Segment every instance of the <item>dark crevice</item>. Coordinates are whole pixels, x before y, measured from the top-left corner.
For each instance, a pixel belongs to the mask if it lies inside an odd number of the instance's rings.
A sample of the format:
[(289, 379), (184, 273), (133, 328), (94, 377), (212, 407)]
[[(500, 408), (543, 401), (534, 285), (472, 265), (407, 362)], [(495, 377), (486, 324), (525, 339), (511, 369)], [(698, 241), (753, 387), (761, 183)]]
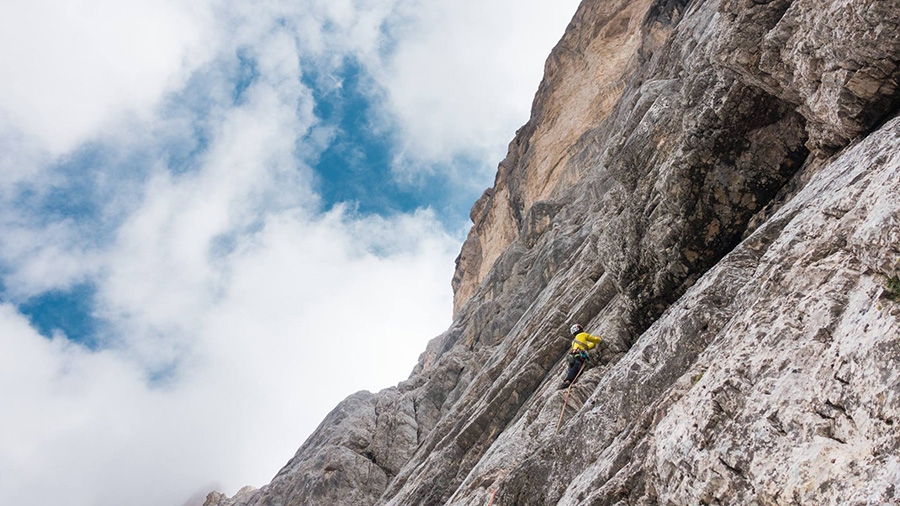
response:
[(787, 431), (785, 430), (781, 421), (777, 416), (777, 413), (771, 413), (767, 418), (767, 420), (777, 433), (783, 436), (787, 436)]
[(718, 460), (729, 470), (739, 476), (743, 478), (744, 476), (744, 471), (739, 468), (734, 466), (730, 464), (721, 457), (718, 457)]
[(818, 409), (814, 409), (814, 412), (820, 417), (824, 419), (830, 420), (834, 420), (834, 416), (830, 414)]
[[(885, 95), (867, 107), (868, 117), (860, 118), (861, 123), (872, 125), (860, 133), (856, 138), (863, 138), (879, 130), (889, 122), (900, 114), (900, 92), (889, 95)], [(893, 62), (895, 66), (900, 66), (900, 62)], [(895, 74), (894, 79), (900, 77)]]
[(648, 10), (643, 22), (643, 26), (647, 26), (652, 23), (657, 22), (661, 23), (666, 26), (676, 26), (681, 19), (686, 6), (690, 3), (691, 0), (656, 0)]
[(843, 406), (839, 404), (834, 403), (829, 400), (825, 400), (825, 405), (839, 412), (852, 421), (852, 417), (848, 414), (847, 409)]

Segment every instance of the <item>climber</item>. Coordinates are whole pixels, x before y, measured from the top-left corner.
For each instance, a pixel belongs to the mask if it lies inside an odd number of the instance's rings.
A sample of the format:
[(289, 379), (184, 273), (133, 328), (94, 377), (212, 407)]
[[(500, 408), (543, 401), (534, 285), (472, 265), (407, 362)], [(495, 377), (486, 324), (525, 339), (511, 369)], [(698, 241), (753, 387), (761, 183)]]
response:
[(578, 377), (588, 357), (587, 351), (593, 349), (595, 345), (601, 342), (601, 338), (586, 333), (581, 325), (575, 324), (569, 329), (573, 337), (570, 351), (567, 357), (569, 366), (567, 370), (566, 378), (560, 387), (560, 389), (568, 388)]

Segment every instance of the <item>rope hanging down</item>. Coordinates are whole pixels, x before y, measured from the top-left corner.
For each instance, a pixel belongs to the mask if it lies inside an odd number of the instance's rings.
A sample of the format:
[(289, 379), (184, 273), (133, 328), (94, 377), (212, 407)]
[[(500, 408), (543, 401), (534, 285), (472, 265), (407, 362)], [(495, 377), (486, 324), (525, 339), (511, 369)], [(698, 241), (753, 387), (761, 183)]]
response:
[(583, 362), (578, 372), (575, 377), (572, 381), (567, 388), (567, 391), (564, 403), (554, 435), (558, 434), (559, 429), (561, 425), (568, 400), (572, 387), (579, 377), (585, 366), (587, 362)]

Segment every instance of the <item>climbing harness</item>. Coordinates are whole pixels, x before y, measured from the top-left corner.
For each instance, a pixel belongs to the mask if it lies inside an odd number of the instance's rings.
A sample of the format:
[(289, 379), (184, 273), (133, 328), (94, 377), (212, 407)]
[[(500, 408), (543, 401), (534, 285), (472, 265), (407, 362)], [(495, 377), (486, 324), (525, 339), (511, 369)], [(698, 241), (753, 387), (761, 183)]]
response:
[(577, 352), (575, 351), (570, 352), (567, 358), (567, 361), (570, 366), (574, 364), (575, 358), (578, 355), (583, 361), (587, 361), (588, 355), (586, 351), (579, 349)]

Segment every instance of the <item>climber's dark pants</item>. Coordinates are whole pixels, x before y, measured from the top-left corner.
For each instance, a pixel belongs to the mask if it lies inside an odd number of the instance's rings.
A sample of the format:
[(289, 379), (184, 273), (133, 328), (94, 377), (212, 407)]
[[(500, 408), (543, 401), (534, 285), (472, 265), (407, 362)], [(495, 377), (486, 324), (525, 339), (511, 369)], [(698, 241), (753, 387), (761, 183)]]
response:
[(578, 354), (572, 354), (568, 357), (569, 359), (569, 367), (567, 371), (566, 379), (565, 381), (570, 383), (574, 381), (576, 377), (580, 372), (585, 360)]

